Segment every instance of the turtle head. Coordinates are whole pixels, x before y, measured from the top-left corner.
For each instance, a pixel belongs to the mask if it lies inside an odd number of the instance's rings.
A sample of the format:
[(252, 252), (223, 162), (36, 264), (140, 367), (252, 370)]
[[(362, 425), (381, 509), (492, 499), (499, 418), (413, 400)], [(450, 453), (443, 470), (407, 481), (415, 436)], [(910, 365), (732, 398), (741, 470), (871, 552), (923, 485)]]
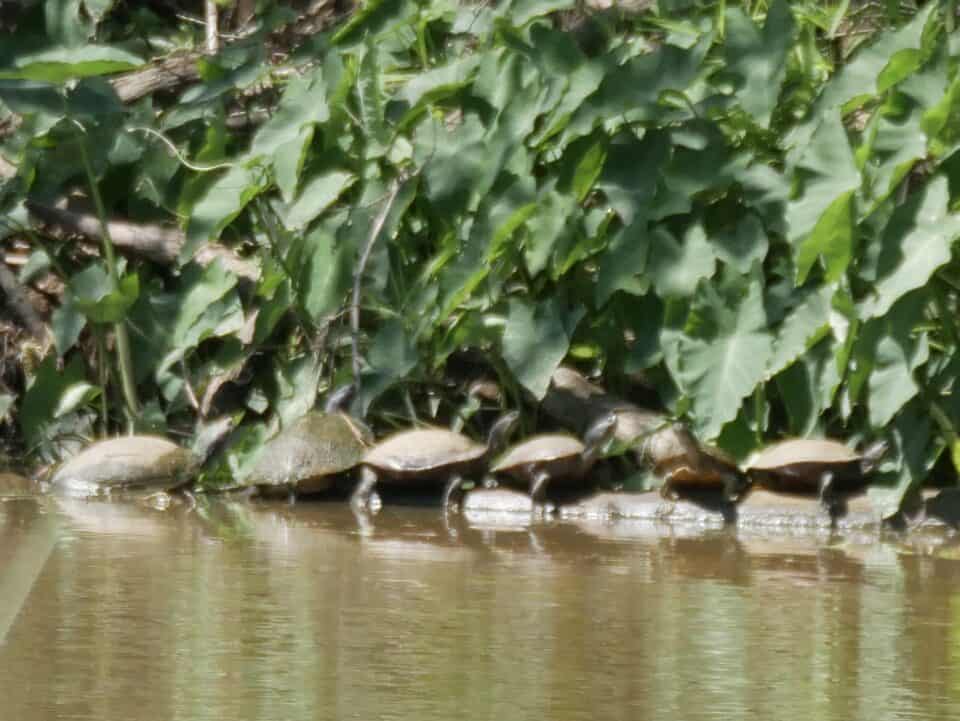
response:
[(862, 473), (867, 474), (873, 472), (877, 468), (889, 449), (889, 444), (884, 440), (880, 440), (871, 444), (863, 451), (860, 463)]
[(611, 412), (602, 416), (590, 425), (584, 437), (585, 448), (583, 454), (584, 459), (591, 462), (597, 458), (614, 437), (617, 424), (617, 416), (615, 412)]
[(517, 426), (520, 418), (520, 413), (515, 410), (503, 414), (494, 424), (490, 430), (487, 442), (487, 452), (488, 456), (494, 456), (504, 447)]
[(335, 413), (343, 410), (347, 403), (351, 401), (356, 391), (356, 384), (351, 382), (333, 390), (326, 399), (324, 406), (324, 413)]

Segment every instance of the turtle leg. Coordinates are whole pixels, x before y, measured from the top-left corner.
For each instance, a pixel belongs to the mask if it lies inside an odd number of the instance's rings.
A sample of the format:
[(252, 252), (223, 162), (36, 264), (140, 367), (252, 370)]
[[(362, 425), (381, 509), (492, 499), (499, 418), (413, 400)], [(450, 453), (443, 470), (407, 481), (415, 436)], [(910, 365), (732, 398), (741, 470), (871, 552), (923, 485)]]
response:
[(288, 505), (292, 506), (296, 504), (296, 493), (294, 484), (289, 484), (286, 486), (287, 494), (287, 501)]
[(679, 498), (679, 496), (675, 489), (673, 484), (674, 478), (674, 474), (670, 472), (664, 476), (663, 482), (659, 489), (661, 497), (665, 500), (670, 501), (675, 503)]
[(532, 478), (529, 493), (535, 509), (542, 512), (544, 508), (546, 491), (547, 485), (550, 479), (550, 474), (542, 469), (534, 469), (532, 473)]
[(363, 511), (369, 510), (372, 496), (377, 483), (377, 476), (374, 470), (364, 465), (361, 472), (361, 479), (352, 494), (350, 500), (350, 505), (354, 510)]
[(819, 501), (823, 509), (832, 517), (836, 506), (836, 499), (833, 486), (834, 480), (834, 473), (831, 471), (824, 471), (820, 478), (819, 495)]
[(463, 478), (458, 474), (452, 474), (445, 487), (443, 495), (442, 506), (444, 514), (448, 514), (452, 507), (459, 506), (462, 495)]

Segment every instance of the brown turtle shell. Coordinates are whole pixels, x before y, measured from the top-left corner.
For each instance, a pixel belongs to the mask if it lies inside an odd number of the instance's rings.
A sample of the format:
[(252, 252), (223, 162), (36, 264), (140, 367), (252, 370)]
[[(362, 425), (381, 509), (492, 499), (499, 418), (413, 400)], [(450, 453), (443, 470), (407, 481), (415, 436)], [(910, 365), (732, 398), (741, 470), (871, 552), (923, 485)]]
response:
[(381, 476), (398, 480), (410, 478), (430, 478), (447, 475), (452, 472), (469, 470), (482, 462), (487, 450), (486, 445), (478, 443), (461, 434), (441, 428), (426, 428), (399, 432), (380, 442), (366, 453), (362, 462), (376, 470)]

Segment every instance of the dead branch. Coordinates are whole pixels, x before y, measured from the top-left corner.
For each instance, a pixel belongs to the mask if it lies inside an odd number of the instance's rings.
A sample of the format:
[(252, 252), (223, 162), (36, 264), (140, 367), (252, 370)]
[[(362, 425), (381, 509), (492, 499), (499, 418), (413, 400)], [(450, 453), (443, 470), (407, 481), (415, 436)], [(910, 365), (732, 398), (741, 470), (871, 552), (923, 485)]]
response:
[[(174, 265), (185, 242), (184, 233), (179, 229), (153, 224), (139, 224), (117, 220), (108, 222), (108, 229), (114, 245), (123, 251), (130, 252), (162, 265)], [(98, 218), (92, 214), (69, 211), (44, 205), (28, 200), (25, 204), (32, 215), (45, 224), (58, 226), (65, 230), (96, 240), (101, 240), (102, 232)], [(227, 269), (240, 277), (255, 281), (259, 276), (259, 269), (255, 263), (239, 256), (229, 248), (216, 243), (209, 243), (198, 251), (193, 260), (202, 265), (208, 265), (219, 258)]]
[(0, 290), (5, 295), (7, 304), (19, 318), (28, 332), (40, 343), (45, 346), (49, 342), (51, 337), (49, 329), (31, 302), (25, 290), (14, 275), (5, 264), (0, 263)]
[(120, 75), (112, 79), (111, 83), (122, 103), (131, 103), (155, 92), (172, 89), (180, 85), (199, 81), (198, 61), (202, 54), (190, 52), (170, 56), (143, 68)]

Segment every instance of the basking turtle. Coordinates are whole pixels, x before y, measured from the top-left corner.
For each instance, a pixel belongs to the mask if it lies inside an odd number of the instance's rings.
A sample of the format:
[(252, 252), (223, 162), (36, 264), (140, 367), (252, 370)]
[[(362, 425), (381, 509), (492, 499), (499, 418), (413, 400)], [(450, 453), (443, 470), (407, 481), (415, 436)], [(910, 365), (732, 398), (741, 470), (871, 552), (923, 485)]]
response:
[(54, 491), (76, 496), (94, 496), (126, 491), (160, 491), (171, 490), (187, 483), (199, 468), (200, 460), (194, 453), (158, 436), (134, 435), (95, 442), (59, 466), (48, 481)]
[(508, 449), (490, 468), (491, 472), (505, 474), (529, 485), (529, 493), (535, 504), (542, 504), (548, 482), (555, 478), (578, 480), (586, 475), (599, 457), (605, 445), (613, 439), (616, 430), (617, 414), (610, 413), (596, 421), (590, 426), (582, 442), (574, 436), (563, 434), (544, 434), (535, 436)]
[(725, 456), (717, 449), (702, 446), (683, 423), (675, 422), (649, 434), (642, 445), (642, 453), (657, 474), (663, 478), (661, 493), (667, 499), (677, 499), (677, 489), (717, 489), (722, 491), (724, 500), (732, 503), (739, 500), (749, 485), (748, 479), (739, 469), (733, 460)]
[(491, 428), (486, 444), (480, 444), (459, 433), (440, 428), (426, 428), (399, 432), (380, 442), (367, 452), (363, 459), (361, 480), (351, 498), (351, 505), (358, 509), (368, 508), (373, 491), (378, 481), (390, 481), (409, 484), (424, 481), (446, 481), (443, 497), (443, 508), (449, 508), (454, 490), (460, 487), (463, 475), (476, 472), (483, 468), (487, 459), (499, 450), (519, 419), (519, 412), (513, 411), (505, 414)]
[(852, 494), (863, 490), (869, 483), (868, 475), (876, 468), (887, 449), (887, 444), (882, 441), (873, 444), (861, 453), (853, 450), (841, 442), (827, 439), (791, 439), (774, 444), (754, 454), (746, 464), (747, 474), (758, 484), (775, 491), (805, 494), (818, 493), (821, 503), (828, 511), (832, 511), (838, 496)]
[(359, 464), (372, 441), (372, 436), (367, 428), (339, 409), (354, 390), (349, 386), (332, 394), (322, 412), (310, 412), (283, 430), (264, 445), (249, 477), (263, 495), (269, 495), (271, 491), (281, 489), (292, 499), (296, 493), (317, 493), (331, 488), (337, 474), (350, 470)]

